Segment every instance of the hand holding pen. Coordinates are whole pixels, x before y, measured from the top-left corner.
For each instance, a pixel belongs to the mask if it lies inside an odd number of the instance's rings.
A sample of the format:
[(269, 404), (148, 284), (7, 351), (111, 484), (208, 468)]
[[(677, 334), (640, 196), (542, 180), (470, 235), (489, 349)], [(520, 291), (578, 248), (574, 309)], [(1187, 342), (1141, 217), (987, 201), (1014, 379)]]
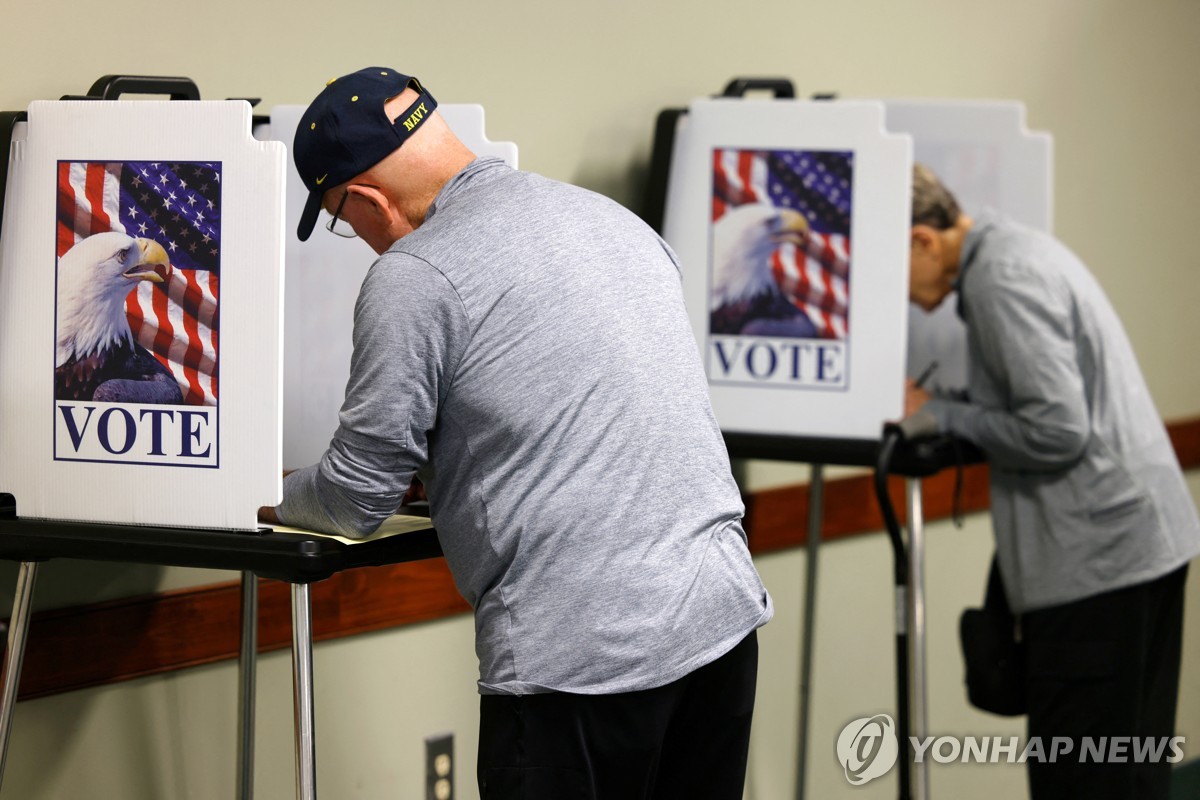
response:
[(925, 384), (938, 368), (938, 361), (933, 361), (918, 377), (915, 381), (911, 379), (906, 379), (905, 390), (905, 417), (910, 416), (925, 404), (931, 398), (931, 394), (923, 388)]

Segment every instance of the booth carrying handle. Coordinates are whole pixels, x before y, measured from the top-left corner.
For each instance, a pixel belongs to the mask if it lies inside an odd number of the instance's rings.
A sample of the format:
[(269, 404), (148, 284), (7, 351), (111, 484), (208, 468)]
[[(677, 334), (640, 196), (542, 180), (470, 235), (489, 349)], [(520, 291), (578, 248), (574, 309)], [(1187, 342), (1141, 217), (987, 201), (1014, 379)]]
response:
[[(94, 82), (86, 95), (63, 95), (60, 100), (117, 100), (124, 94), (153, 95), (167, 95), (171, 101), (197, 101), (201, 99), (199, 89), (193, 80), (187, 77), (124, 75), (104, 75)], [(249, 103), (252, 108), (257, 106), (262, 98), (248, 97), (231, 97), (226, 100), (242, 100)], [(270, 120), (268, 116), (254, 115), (252, 119), (252, 125), (268, 124)]]
[(777, 99), (792, 99), (796, 97), (794, 86), (790, 80), (785, 78), (735, 78), (728, 83), (722, 93), (722, 97), (744, 97), (747, 91), (771, 91)]
[[(115, 75), (104, 75), (93, 83), (86, 96), (86, 99), (114, 100), (125, 94), (169, 95), (171, 100), (200, 100), (200, 92), (194, 81), (186, 77)], [(65, 99), (84, 99), (76, 96), (62, 98)]]

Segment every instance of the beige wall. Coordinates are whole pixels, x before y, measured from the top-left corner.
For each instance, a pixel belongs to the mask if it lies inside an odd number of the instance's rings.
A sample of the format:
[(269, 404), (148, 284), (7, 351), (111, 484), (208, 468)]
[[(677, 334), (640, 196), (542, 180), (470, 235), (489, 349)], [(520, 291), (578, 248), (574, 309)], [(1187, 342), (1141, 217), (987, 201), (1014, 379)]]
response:
[[(1200, 157), (1194, 142), (1200, 126), (1200, 6), (1192, 0), (1091, 0), (766, 2), (727, 3), (614, 0), (606, 4), (535, 0), (441, 3), (366, 2), (148, 3), (120, 0), (107, 4), (34, 4), (8, 15), (0, 58), (0, 109), (20, 109), (31, 100), (81, 92), (107, 73), (188, 75), (207, 97), (262, 96), (261, 108), (308, 101), (328, 78), (375, 62), (414, 72), (445, 102), (480, 102), (487, 108), (490, 137), (518, 143), (523, 167), (638, 203), (656, 112), (717, 91), (734, 75), (779, 75), (792, 78), (801, 94), (832, 90), (850, 97), (1016, 98), (1027, 103), (1029, 125), (1056, 137), (1056, 232), (1088, 260), (1125, 320), (1156, 399), (1167, 420), (1200, 415), (1200, 374), (1190, 350), (1200, 331), (1195, 231), (1200, 230)], [(20, 704), (2, 798), (223, 798), (233, 784), (234, 670), (227, 664)], [(320, 645), (316, 654), (319, 780), (323, 797), (423, 798), (422, 737), (452, 729), (459, 749), (459, 799), (471, 800), (476, 706), (470, 620), (459, 619)], [(855, 715), (892, 706), (891, 588), (886, 542), (877, 535), (828, 546), (822, 552), (809, 797), (850, 796), (831, 753), (838, 729)], [(779, 611), (762, 635), (762, 677), (748, 792), (756, 800), (788, 797), (794, 768), (796, 675), (804, 555), (795, 551), (758, 559)], [(1012, 723), (977, 715), (963, 704), (953, 625), (961, 607), (976, 602), (989, 548), (986, 516), (975, 515), (963, 531), (932, 525), (929, 552), (931, 728), (939, 732), (983, 735), (1013, 731)], [(227, 575), (63, 563), (46, 567), (39, 588), (40, 605), (60, 605), (196, 582), (227, 579)], [(265, 657), (260, 684), (258, 796), (267, 800), (292, 796), (290, 681), (286, 654)], [(935, 797), (1020, 797), (1024, 781), (1018, 768), (961, 768), (935, 770)], [(1200, 738), (1200, 594), (1193, 579), (1180, 729)], [(756, 463), (745, 473), (750, 488), (802, 480), (806, 470)], [(884, 798), (895, 791), (891, 780), (873, 783), (853, 795)]]

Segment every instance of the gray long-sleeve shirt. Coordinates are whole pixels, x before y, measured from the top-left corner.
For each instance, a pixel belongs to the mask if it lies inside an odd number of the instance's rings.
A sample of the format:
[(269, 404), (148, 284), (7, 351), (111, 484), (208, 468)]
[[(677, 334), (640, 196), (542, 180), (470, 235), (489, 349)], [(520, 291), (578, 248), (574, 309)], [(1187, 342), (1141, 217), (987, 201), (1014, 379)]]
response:
[(969, 404), (936, 398), (927, 405), (943, 429), (975, 442), (986, 452), (991, 466), (991, 504), (999, 563), (1011, 606), (1019, 612), (1056, 605), (1160, 577), (1200, 553), (1200, 523), (1176, 458), (1119, 319), (1095, 279), (1075, 255), (1052, 237), (1016, 224), (990, 211), (978, 216), (963, 244), (959, 310), (967, 325)]
[(288, 476), (279, 516), (288, 523), (355, 536), (371, 531), (394, 510), (417, 469), (430, 496), (433, 519), (459, 590), (475, 610), (482, 693), (525, 693), (552, 690), (593, 693), (634, 691), (667, 683), (722, 655), (772, 615), (770, 601), (751, 562), (740, 520), (744, 511), (714, 416), (682, 300), (678, 266), (666, 245), (632, 214), (600, 195), (509, 168), (495, 159), (474, 161), (442, 189), (423, 224), (384, 254), (369, 271), (356, 304), (351, 375), (334, 440), (319, 464)]

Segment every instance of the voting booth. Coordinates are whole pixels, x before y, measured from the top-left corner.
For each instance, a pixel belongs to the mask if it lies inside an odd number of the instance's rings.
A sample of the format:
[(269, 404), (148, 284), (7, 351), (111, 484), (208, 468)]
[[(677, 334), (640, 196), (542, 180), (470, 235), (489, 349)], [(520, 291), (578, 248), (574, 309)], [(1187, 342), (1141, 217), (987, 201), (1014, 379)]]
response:
[[(769, 455), (771, 438), (812, 450), (818, 440), (878, 440), (882, 424), (902, 416), (902, 376), (916, 378), (938, 363), (928, 386), (951, 390), (965, 387), (964, 329), (955, 312), (954, 295), (930, 314), (907, 303), (908, 225), (912, 162), (927, 164), (956, 196), (967, 215), (990, 207), (1047, 233), (1052, 227), (1052, 140), (1048, 134), (1028, 131), (1023, 104), (1013, 101), (795, 99), (795, 89), (787, 79), (740, 78), (732, 80), (721, 97), (697, 99), (686, 108), (665, 110), (659, 117), (644, 217), (679, 254), (689, 311), (718, 420), (733, 448), (749, 455)], [(775, 99), (750, 99), (748, 91), (772, 91)]]
[[(348, 371), (354, 296), (374, 254), (359, 241), (319, 235), (302, 244), (293, 235), (306, 194), (287, 153), (303, 106), (280, 106), (268, 117), (252, 117), (252, 101), (200, 101), (197, 87), (187, 78), (104, 76), (84, 96), (32, 103), (27, 112), (0, 113), (0, 134), (12, 147), (0, 183), (0, 453), (0, 557), (21, 562), (5, 660), (0, 715), (0, 780), (12, 721), (38, 562), (61, 557), (242, 570), (242, 638), (239, 664), (238, 799), (252, 798), (257, 586), (260, 577), (292, 582), (297, 796), (316, 798), (310, 584), (347, 568), (395, 563), (441, 555), (428, 518), (392, 517), (375, 536), (355, 541), (282, 527), (261, 528), (256, 510), (280, 501), (282, 467), (308, 464), (319, 458), (333, 433)], [(438, 110), (470, 148), (516, 163), (516, 145), (486, 140), (481, 106), (443, 104)], [(126, 94), (169, 95), (171, 101), (117, 99)]]
[(137, 524), (254, 530), (257, 508), (280, 499), (280, 375), (282, 342), (279, 294), (283, 267), (283, 146), (249, 137), (251, 109), (245, 102), (97, 101), (36, 101), (12, 142), (0, 274), (0, 468), (0, 486), (16, 497), (22, 517)]
[[(907, 302), (912, 165), (915, 159), (929, 165), (959, 197), (966, 214), (990, 205), (1048, 230), (1050, 209), (1050, 139), (1025, 130), (1023, 106), (1013, 102), (798, 99), (790, 80), (775, 78), (736, 78), (726, 86), (722, 96), (694, 100), (687, 108), (667, 109), (658, 116), (644, 215), (679, 255), (684, 292), (716, 415), (732, 456), (811, 462), (800, 697), (796, 798), (804, 795), (816, 580), (824, 464), (874, 466), (885, 519), (895, 520), (885, 486), (888, 471), (908, 477), (908, 537), (889, 524), (896, 565), (897, 707), (901, 737), (924, 734), (926, 725), (923, 550), (920, 479), (952, 463), (982, 458), (976, 449), (947, 437), (893, 438), (903, 411), (904, 377), (937, 377), (927, 385), (952, 392), (966, 385), (965, 331), (952, 298), (930, 315)], [(900, 798), (928, 796), (927, 766), (900, 758)]]

